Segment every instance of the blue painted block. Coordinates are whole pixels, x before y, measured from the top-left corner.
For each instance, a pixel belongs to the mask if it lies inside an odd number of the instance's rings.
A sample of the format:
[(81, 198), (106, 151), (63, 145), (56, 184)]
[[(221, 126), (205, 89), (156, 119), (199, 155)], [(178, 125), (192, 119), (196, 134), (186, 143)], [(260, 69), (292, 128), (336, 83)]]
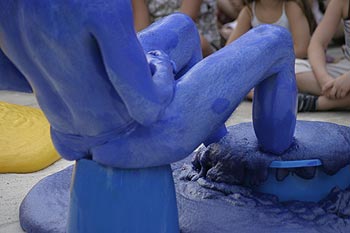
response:
[(173, 179), (170, 165), (141, 169), (121, 169), (102, 166), (93, 161), (83, 159), (76, 162), (73, 178), (71, 190), (68, 224), (68, 233), (86, 233), (109, 232), (142, 233), (178, 233), (179, 229), (178, 216)]

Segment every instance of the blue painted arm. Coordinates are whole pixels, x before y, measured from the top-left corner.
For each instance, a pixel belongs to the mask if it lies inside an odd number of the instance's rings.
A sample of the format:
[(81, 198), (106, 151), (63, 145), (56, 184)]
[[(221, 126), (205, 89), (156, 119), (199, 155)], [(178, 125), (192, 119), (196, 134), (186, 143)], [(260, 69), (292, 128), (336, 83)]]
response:
[[(131, 117), (143, 125), (149, 125), (157, 121), (164, 109), (171, 100), (173, 96), (174, 88), (174, 81), (173, 69), (171, 63), (166, 55), (159, 52), (147, 55), (150, 66), (147, 62), (143, 49), (138, 41), (134, 30), (130, 23), (132, 20), (132, 13), (119, 15), (114, 12), (107, 12), (102, 15), (97, 10), (96, 14), (91, 17), (93, 21), (90, 24), (90, 29), (93, 37), (95, 37), (99, 47), (108, 76), (113, 86), (121, 97), (126, 106)], [(114, 9), (121, 8), (120, 4), (125, 5), (124, 10), (128, 9), (130, 4), (127, 1), (119, 4)], [(115, 28), (110, 26), (115, 24)], [(153, 81), (151, 71), (153, 71)]]

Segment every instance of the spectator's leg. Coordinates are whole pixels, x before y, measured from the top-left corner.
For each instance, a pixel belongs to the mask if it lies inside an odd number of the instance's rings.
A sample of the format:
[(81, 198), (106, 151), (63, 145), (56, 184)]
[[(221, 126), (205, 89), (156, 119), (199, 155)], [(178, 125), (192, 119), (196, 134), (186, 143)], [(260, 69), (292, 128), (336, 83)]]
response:
[(306, 93), (314, 95), (321, 95), (321, 89), (313, 73), (314, 72), (302, 72), (304, 73), (300, 73), (296, 74), (297, 87), (298, 87), (299, 92), (304, 93)]
[(317, 101), (316, 110), (319, 111), (337, 110), (341, 109), (345, 110), (349, 110), (350, 108), (350, 95), (347, 95), (346, 97), (342, 99), (338, 99), (334, 100), (328, 98), (324, 96), (320, 96)]

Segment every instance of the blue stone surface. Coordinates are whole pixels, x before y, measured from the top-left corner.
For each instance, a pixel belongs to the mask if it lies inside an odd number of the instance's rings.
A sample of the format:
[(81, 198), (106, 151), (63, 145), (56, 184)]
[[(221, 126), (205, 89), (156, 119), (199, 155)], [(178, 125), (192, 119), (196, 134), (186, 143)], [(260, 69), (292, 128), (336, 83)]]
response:
[[(221, 164), (217, 162), (207, 170), (206, 177), (198, 177), (198, 171), (192, 164), (192, 156), (188, 156), (185, 160), (172, 164), (173, 174), (175, 183), (180, 229), (184, 233), (227, 233), (236, 232), (249, 233), (253, 232), (286, 233), (300, 232), (305, 233), (346, 233), (350, 231), (350, 187), (342, 191), (336, 187), (332, 190), (327, 197), (316, 203), (295, 201), (279, 202), (276, 196), (258, 193), (247, 187), (233, 184), (248, 175), (247, 171), (252, 167), (256, 168), (257, 174), (265, 174), (259, 170), (266, 168), (270, 163), (261, 162), (255, 165), (248, 158), (261, 161), (279, 158), (280, 157), (258, 151), (259, 146), (251, 123), (243, 123), (228, 128), (230, 133), (218, 143), (229, 142), (232, 151), (241, 153), (242, 157), (246, 157), (243, 168), (239, 170), (234, 165), (234, 159), (232, 155), (220, 154), (224, 157)], [(67, 224), (69, 200), (69, 185), (71, 178), (72, 166), (40, 181), (28, 194), (20, 206), (20, 219), (22, 227), (29, 232), (45, 233), (50, 232), (65, 232)], [(349, 127), (323, 122), (310, 122), (298, 121), (296, 125), (295, 138), (295, 146), (280, 158), (293, 159), (305, 159), (319, 156), (327, 168), (329, 173), (337, 172), (338, 168), (348, 163), (349, 151)], [(225, 165), (233, 167), (226, 169)], [(254, 176), (254, 170), (250, 170)], [(239, 177), (234, 176), (241, 173)], [(315, 140), (310, 140), (310, 136)]]
[(27, 232), (66, 232), (68, 213), (68, 208), (70, 192), (70, 188), (73, 166), (69, 166), (69, 167), (59, 172), (49, 176), (43, 179), (35, 185), (27, 195), (20, 206), (19, 213), (21, 227)]

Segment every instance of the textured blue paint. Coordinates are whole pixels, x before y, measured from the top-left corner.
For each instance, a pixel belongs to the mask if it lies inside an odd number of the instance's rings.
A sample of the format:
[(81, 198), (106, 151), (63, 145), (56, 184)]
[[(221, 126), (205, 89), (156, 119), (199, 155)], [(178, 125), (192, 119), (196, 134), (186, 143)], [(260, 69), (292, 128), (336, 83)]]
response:
[[(194, 155), (193, 165), (198, 171), (200, 177), (204, 177), (208, 180), (233, 184), (258, 186), (262, 184), (267, 180), (269, 173), (269, 168), (273, 161), (309, 160), (318, 158), (322, 163), (322, 171), (328, 175), (334, 175), (341, 169), (350, 164), (350, 128), (331, 123), (323, 122), (298, 121), (296, 125), (295, 138), (292, 147), (283, 154), (279, 156), (261, 151), (259, 144), (251, 123), (244, 123), (230, 127), (227, 135), (218, 143), (212, 144), (207, 147), (201, 147)], [(275, 169), (275, 179), (282, 181), (290, 174), (296, 175), (306, 179), (310, 179), (314, 178), (316, 167), (302, 166), (304, 167), (297, 167)], [(318, 186), (323, 194), (329, 192), (329, 189), (338, 183), (335, 182), (331, 187), (325, 180), (325, 186)], [(318, 178), (313, 182), (320, 184), (322, 179)], [(292, 184), (289, 188), (293, 189)], [(278, 189), (279, 185), (274, 187)]]
[[(99, 163), (109, 166), (123, 168), (138, 168), (165, 165), (184, 158), (222, 126), (249, 90), (266, 79), (277, 76), (271, 81), (267, 81), (273, 90), (258, 91), (258, 95), (268, 96), (259, 105), (261, 109), (254, 109), (254, 119), (256, 131), (263, 150), (279, 153), (286, 151), (292, 140), (295, 118), (295, 105), (294, 56), (292, 40), (288, 31), (282, 28), (269, 25), (259, 27), (249, 32), (227, 47), (202, 60), (198, 33), (192, 19), (182, 14), (174, 14), (152, 25), (138, 35), (134, 32), (130, 0), (104, 1), (87, 0), (83, 1), (64, 1), (20, 0), (18, 1), (0, 1), (0, 33), (1, 49), (6, 55), (25, 76), (34, 90), (40, 106), (51, 124), (51, 133), (55, 147), (64, 158), (71, 160), (85, 158), (91, 158)], [(212, 112), (213, 103), (220, 99), (226, 101), (220, 101)]]
[(227, 129), (225, 125), (222, 125), (221, 127), (209, 135), (209, 137), (205, 140), (203, 142), (204, 145), (207, 146), (213, 143), (219, 142), (227, 133)]
[(229, 100), (221, 98), (219, 98), (215, 100), (212, 105), (212, 110), (214, 113), (221, 114), (226, 111), (229, 106)]
[[(46, 177), (37, 183), (26, 196), (22, 202), (19, 209), (19, 215), (21, 227), (27, 232), (34, 232), (38, 233), (49, 232), (66, 232), (68, 216), (68, 210), (70, 195), (70, 190), (73, 166), (69, 166), (69, 167), (57, 173)], [(43, 225), (39, 222), (43, 221)]]

